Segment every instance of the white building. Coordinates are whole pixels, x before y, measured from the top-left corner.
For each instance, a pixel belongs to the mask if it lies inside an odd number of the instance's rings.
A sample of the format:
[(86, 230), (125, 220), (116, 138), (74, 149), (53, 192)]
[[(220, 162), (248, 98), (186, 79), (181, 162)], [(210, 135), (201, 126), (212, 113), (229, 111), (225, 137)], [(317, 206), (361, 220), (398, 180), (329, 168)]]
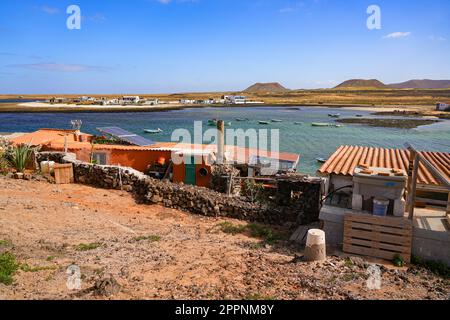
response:
[(195, 104), (196, 100), (188, 99), (181, 99), (180, 102), (182, 104)]
[(144, 105), (158, 105), (159, 103), (159, 99), (155, 98), (156, 99), (146, 99), (144, 103)]
[(445, 103), (437, 103), (436, 108), (437, 111), (450, 111), (450, 105)]
[(134, 104), (139, 103), (140, 99), (140, 97), (138, 96), (123, 96), (122, 98), (122, 102), (125, 104)]
[(246, 102), (246, 97), (244, 96), (224, 96), (225, 103), (238, 104), (245, 104)]

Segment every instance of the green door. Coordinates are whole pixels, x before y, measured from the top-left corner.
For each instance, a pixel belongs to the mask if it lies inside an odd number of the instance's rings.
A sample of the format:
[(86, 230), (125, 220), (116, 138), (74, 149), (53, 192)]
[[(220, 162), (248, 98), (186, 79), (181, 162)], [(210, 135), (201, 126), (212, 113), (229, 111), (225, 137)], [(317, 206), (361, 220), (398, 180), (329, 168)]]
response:
[(185, 184), (194, 185), (196, 185), (196, 168), (195, 161), (194, 157), (191, 157), (191, 163), (189, 164), (186, 163), (185, 166)]

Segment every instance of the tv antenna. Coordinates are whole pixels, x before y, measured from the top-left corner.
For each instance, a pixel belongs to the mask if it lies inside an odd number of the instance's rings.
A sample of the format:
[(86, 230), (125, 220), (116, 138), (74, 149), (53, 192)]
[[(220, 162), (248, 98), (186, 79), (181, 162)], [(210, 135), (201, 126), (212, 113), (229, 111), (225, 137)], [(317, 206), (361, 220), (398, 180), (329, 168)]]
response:
[(82, 120), (71, 120), (72, 129), (78, 131), (80, 131), (82, 124)]

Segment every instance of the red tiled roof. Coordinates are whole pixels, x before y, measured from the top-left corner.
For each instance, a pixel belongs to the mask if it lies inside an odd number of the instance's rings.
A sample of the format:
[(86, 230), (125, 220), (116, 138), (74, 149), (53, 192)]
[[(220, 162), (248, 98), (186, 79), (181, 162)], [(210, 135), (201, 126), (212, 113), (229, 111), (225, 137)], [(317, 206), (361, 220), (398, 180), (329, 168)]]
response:
[[(389, 149), (369, 147), (353, 146), (341, 146), (317, 172), (324, 174), (332, 174), (352, 176), (355, 168), (362, 163), (374, 167), (379, 167), (401, 169), (407, 171), (409, 163), (409, 151), (401, 149)], [(437, 168), (450, 180), (450, 153), (438, 152), (421, 152), (421, 154)], [(418, 175), (418, 184), (439, 186), (441, 184), (438, 181), (424, 165), (420, 163)]]

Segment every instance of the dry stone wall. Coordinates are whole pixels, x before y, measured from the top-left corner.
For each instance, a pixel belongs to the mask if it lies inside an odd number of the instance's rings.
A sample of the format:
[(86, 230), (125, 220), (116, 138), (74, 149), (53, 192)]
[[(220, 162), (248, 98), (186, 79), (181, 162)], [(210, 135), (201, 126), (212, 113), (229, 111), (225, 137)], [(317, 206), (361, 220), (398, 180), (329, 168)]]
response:
[[(270, 224), (293, 226), (304, 221), (318, 220), (318, 212), (311, 213), (299, 211), (302, 206), (281, 206), (276, 203), (251, 203), (244, 197), (235, 196), (231, 197), (208, 188), (173, 183), (154, 179), (134, 169), (112, 166), (102, 166), (78, 161), (74, 154), (68, 154), (52, 152), (42, 152), (37, 154), (37, 161), (54, 161), (58, 163), (73, 163), (75, 182), (108, 189), (122, 189), (133, 194), (137, 202), (147, 204), (159, 204), (164, 206), (207, 216), (217, 217), (221, 216)], [(311, 190), (321, 190), (313, 184)], [(309, 202), (306, 198), (300, 202)], [(305, 207), (312, 207), (307, 205)]]

